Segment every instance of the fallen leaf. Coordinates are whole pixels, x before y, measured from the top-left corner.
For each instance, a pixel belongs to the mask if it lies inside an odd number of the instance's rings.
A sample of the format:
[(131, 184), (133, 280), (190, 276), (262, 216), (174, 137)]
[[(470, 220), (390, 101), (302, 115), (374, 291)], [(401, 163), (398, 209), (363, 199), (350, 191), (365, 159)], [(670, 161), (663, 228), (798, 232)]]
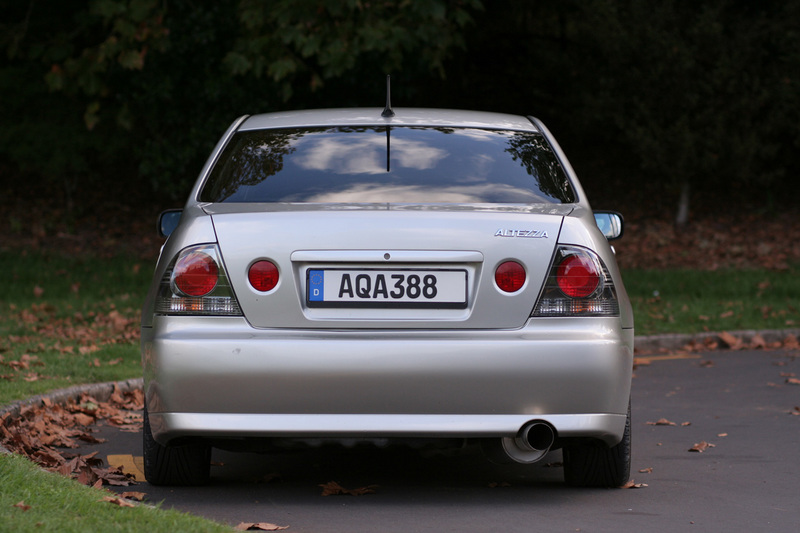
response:
[(720, 340), (727, 345), (730, 350), (736, 350), (742, 348), (742, 341), (738, 338), (727, 332), (723, 332), (719, 334)]
[(718, 436), (716, 437), (727, 437), (728, 435), (728, 433), (720, 433), (716, 435)]
[(24, 501), (21, 501), (13, 505), (13, 507), (21, 509), (23, 511), (27, 511), (32, 507), (24, 503)]
[(374, 493), (378, 486), (376, 485), (371, 485), (355, 489), (347, 489), (343, 487), (335, 481), (331, 481), (327, 483), (318, 485), (323, 488), (322, 496), (337, 495), (349, 495), (356, 496)]
[(648, 487), (648, 485), (644, 483), (634, 483), (636, 482), (632, 479), (628, 481), (628, 482), (618, 488), (625, 489), (637, 489), (641, 488)]
[(646, 468), (638, 470), (639, 473), (648, 473), (648, 474), (653, 472), (653, 468), (651, 467), (647, 467), (649, 468)]
[(260, 523), (248, 523), (242, 522), (235, 527), (235, 530), (244, 531), (272, 531), (285, 530), (289, 528), (289, 526), (279, 526), (274, 524), (262, 522)]
[(135, 507), (135, 504), (125, 499), (119, 497), (109, 496), (105, 496), (102, 501), (106, 502), (122, 507)]
[(668, 420), (664, 418), (662, 418), (655, 422), (651, 422), (651, 421), (646, 422), (647, 425), (662, 426), (676, 426), (677, 424)]
[(784, 338), (783, 347), (787, 349), (800, 349), (800, 343), (795, 335), (790, 334)]
[(691, 422), (687, 421), (683, 422), (681, 424), (682, 427), (686, 427), (691, 425)]
[(789, 384), (796, 385), (800, 385), (800, 379), (796, 378), (791, 378), (791, 377), (786, 379), (786, 383)]
[(38, 285), (34, 287), (33, 291), (34, 295), (36, 298), (40, 298), (44, 293), (45, 292), (43, 288)]
[(762, 349), (767, 348), (767, 344), (764, 338), (759, 334), (755, 334), (752, 338), (750, 344), (750, 349)]
[(141, 502), (145, 499), (147, 493), (141, 492), (130, 491), (132, 492), (124, 492), (120, 495), (122, 498)]
[(701, 453), (708, 449), (708, 448), (715, 447), (715, 445), (707, 442), (705, 441), (701, 441), (700, 443), (696, 443), (693, 447), (688, 450), (690, 452), (696, 452)]

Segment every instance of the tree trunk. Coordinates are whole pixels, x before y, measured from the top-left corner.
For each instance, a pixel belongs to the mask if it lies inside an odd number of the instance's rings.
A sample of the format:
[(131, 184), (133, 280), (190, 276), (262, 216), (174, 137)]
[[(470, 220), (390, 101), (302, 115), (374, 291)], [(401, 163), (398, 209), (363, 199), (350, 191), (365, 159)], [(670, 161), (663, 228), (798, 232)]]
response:
[(688, 181), (685, 181), (681, 186), (681, 190), (675, 222), (676, 227), (681, 228), (687, 224), (689, 219), (690, 197), (690, 185)]

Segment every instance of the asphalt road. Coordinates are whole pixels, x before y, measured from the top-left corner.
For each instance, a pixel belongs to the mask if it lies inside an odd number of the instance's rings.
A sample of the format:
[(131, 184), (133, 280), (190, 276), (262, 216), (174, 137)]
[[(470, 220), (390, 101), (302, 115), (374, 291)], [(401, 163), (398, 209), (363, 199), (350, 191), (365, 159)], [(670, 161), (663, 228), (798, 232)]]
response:
[[(800, 526), (800, 386), (788, 381), (800, 373), (799, 353), (787, 351), (719, 351), (706, 353), (657, 357), (637, 368), (632, 393), (634, 454), (632, 476), (641, 489), (576, 489), (563, 486), (559, 452), (553, 452), (539, 465), (500, 467), (487, 463), (475, 448), (431, 455), (404, 449), (320, 449), (270, 456), (214, 452), (211, 484), (196, 488), (165, 488), (142, 484), (124, 489), (146, 492), (150, 501), (234, 525), (243, 522), (266, 522), (288, 527), (290, 532), (339, 532), (606, 531), (797, 531)], [(104, 428), (108, 442), (82, 451), (99, 450), (101, 458), (114, 454), (141, 456), (141, 436)], [(376, 484), (375, 493), (358, 496), (323, 496), (320, 485), (334, 480), (349, 490)], [(714, 445), (701, 452), (688, 451), (701, 441)], [(676, 425), (653, 425), (662, 418)]]

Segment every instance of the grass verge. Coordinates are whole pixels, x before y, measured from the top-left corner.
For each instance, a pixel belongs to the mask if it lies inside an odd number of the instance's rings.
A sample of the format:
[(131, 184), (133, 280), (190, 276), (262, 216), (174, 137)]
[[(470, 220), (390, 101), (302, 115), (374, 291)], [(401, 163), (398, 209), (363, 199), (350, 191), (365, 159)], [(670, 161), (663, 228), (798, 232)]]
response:
[(40, 254), (21, 254), (1, 253), (0, 270), (8, 280), (0, 298), (0, 406), (51, 390), (79, 384), (129, 379), (141, 375), (138, 350), (140, 307), (151, 277), (152, 266), (124, 257), (106, 259)]
[(762, 269), (750, 270), (695, 271), (689, 270), (636, 270), (623, 272), (623, 278), (634, 308), (636, 335), (649, 335), (667, 333), (697, 333), (707, 331), (759, 330), (793, 328), (800, 327), (800, 266), (794, 265), (786, 270), (772, 271)]
[[(115, 504), (116, 494), (85, 486), (72, 479), (45, 471), (25, 458), (12, 454), (0, 455), (0, 516), (0, 531), (43, 531), (78, 532), (95, 531), (171, 533), (177, 531), (218, 532), (231, 532), (232, 528), (173, 510), (165, 510), (145, 505), (126, 507)], [(112, 501), (104, 501), (104, 497), (110, 497)]]

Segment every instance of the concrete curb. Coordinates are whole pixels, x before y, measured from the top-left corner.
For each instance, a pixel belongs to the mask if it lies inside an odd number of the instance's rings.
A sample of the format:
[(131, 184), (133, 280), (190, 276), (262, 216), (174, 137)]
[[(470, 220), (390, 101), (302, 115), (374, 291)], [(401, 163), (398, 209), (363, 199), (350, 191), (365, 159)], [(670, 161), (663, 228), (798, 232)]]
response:
[[(708, 339), (718, 342), (724, 346), (728, 345), (721, 339), (719, 331), (695, 334), (668, 334), (649, 336), (636, 336), (634, 342), (636, 353), (647, 353), (679, 350), (692, 343), (703, 345)], [(779, 330), (749, 330), (731, 331), (727, 333), (739, 339), (744, 343), (751, 343), (756, 334), (762, 337), (767, 344), (785, 340), (791, 334), (800, 340), (800, 329), (781, 329)]]
[[(63, 403), (73, 399), (77, 399), (85, 393), (90, 395), (99, 401), (107, 401), (113, 393), (115, 386), (124, 393), (143, 388), (143, 378), (137, 378), (124, 381), (110, 382), (95, 384), (78, 385), (64, 389), (55, 390), (45, 394), (35, 396), (26, 400), (18, 401), (6, 406), (0, 406), (0, 419), (9, 413), (13, 417), (18, 417), (24, 407), (40, 404), (47, 399), (54, 404)], [(0, 454), (6, 454), (11, 453), (0, 444)]]

